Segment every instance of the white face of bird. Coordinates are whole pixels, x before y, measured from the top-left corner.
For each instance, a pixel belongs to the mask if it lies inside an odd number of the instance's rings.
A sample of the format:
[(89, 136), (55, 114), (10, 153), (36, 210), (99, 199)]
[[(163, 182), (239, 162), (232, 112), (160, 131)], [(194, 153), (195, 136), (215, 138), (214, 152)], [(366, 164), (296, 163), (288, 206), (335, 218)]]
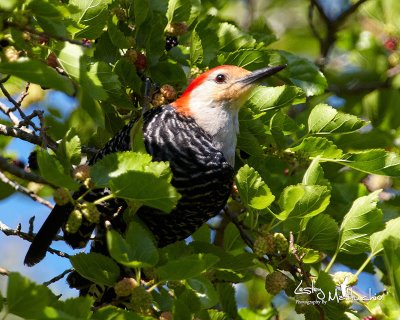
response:
[(246, 100), (251, 90), (255, 85), (256, 81), (282, 70), (286, 66), (280, 66), (260, 69), (252, 72), (236, 66), (224, 65), (212, 69), (202, 74), (190, 84), (182, 96), (172, 104), (177, 111), (194, 118), (198, 125), (209, 134), (213, 137), (213, 141), (216, 148), (222, 151), (227, 161), (233, 165), (234, 161), (236, 145), (236, 137), (239, 129), (238, 114), (240, 108)]

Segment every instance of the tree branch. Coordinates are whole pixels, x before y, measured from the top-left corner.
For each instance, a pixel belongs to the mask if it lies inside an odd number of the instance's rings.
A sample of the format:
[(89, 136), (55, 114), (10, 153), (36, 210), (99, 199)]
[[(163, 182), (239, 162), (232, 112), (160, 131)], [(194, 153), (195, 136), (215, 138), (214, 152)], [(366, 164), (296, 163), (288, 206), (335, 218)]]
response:
[(227, 216), (237, 228), (238, 229), (241, 236), (245, 243), (252, 248), (253, 248), (254, 240), (250, 234), (247, 231), (243, 225), (237, 218), (237, 216), (233, 213), (226, 207), (223, 210), (224, 212)]
[(26, 195), (35, 201), (44, 205), (51, 209), (53, 208), (53, 205), (49, 202), (40, 197), (30, 190), (11, 180), (7, 177), (4, 173), (0, 172), (0, 181), (1, 181), (6, 184), (13, 188), (13, 189)]
[[(2, 135), (14, 137), (31, 143), (39, 146), (43, 146), (44, 145), (42, 137), (37, 136), (35, 133), (30, 133), (23, 130), (19, 128), (13, 127), (9, 127), (2, 124), (0, 124), (0, 134)], [(47, 147), (48, 147), (54, 151), (56, 151), (58, 146), (57, 143), (53, 142), (54, 141), (49, 141)]]
[[(325, 12), (324, 9), (318, 0), (310, 0), (310, 3), (308, 15), (308, 21), (311, 29), (314, 35), (320, 43), (320, 56), (318, 59), (317, 63), (321, 69), (327, 64), (328, 57), (337, 39), (337, 32), (348, 17), (356, 11), (361, 5), (368, 0), (360, 0), (341, 13), (336, 19), (330, 19)], [(313, 20), (313, 11), (315, 7), (320, 15), (325, 25), (326, 29), (326, 35), (322, 37), (315, 26)]]
[(61, 36), (38, 31), (28, 26), (20, 26), (19, 24), (11, 22), (7, 22), (4, 27), (13, 27), (21, 31), (27, 32), (29, 33), (45, 39), (53, 39), (64, 42), (67, 42), (85, 47), (91, 47), (90, 43), (85, 42), (87, 41), (81, 40), (76, 40)]
[[(24, 240), (31, 242), (33, 241), (35, 234), (31, 234), (20, 231), (21, 227), (20, 224), (17, 229), (13, 229), (8, 226), (0, 221), (0, 231), (7, 236), (16, 236)], [(69, 258), (69, 256), (67, 253), (54, 249), (50, 248), (49, 247), (47, 251), (58, 256), (65, 258)], [(53, 240), (57, 241), (59, 240), (63, 240), (63, 238), (58, 236), (56, 236)]]
[[(1, 109), (7, 108), (6, 112), (3, 111), (13, 122), (17, 127), (28, 126), (30, 125), (35, 131), (40, 131), (32, 121), (32, 117), (33, 118), (37, 116), (37, 111), (35, 110), (32, 115), (28, 116), (23, 112), (21, 108), (21, 104), (24, 99), (28, 94), (29, 87), (29, 83), (25, 86), (25, 90), (20, 96), (17, 102), (9, 93), (5, 88), (3, 84), (0, 81), (0, 89), (6, 98), (13, 104), (14, 108), (8, 108), (3, 105)], [(13, 113), (16, 109), (24, 121), (20, 121)]]
[(22, 179), (42, 184), (51, 185), (49, 186), (56, 187), (40, 176), (37, 175), (31, 172), (26, 171), (14, 165), (10, 164), (8, 159), (1, 156), (0, 157), (0, 170), (3, 171), (8, 172), (13, 175)]
[(53, 278), (47, 281), (43, 282), (43, 285), (47, 286), (60, 280), (65, 277), (65, 276), (75, 270), (71, 268), (66, 270), (65, 271)]

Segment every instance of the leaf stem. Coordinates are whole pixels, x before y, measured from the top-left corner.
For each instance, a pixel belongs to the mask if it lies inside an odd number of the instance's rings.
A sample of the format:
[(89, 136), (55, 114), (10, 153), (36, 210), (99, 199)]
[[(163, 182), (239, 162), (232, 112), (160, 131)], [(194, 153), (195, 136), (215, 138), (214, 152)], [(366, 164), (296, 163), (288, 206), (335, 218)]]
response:
[(372, 254), (371, 253), (360, 267), (355, 274), (355, 276), (359, 276), (359, 275), (364, 269), (375, 255)]
[(105, 196), (98, 199), (93, 202), (93, 204), (97, 204), (96, 205), (106, 201), (114, 198), (115, 197), (114, 194), (111, 193), (111, 194)]
[(289, 144), (288, 148), (291, 148), (303, 140), (307, 138), (313, 134), (310, 133), (306, 133), (305, 135), (295, 140), (291, 143)]
[(78, 199), (75, 200), (78, 202), (84, 199), (85, 196), (92, 191), (91, 189), (87, 189), (81, 196), (80, 195)]
[(140, 285), (141, 281), (141, 269), (139, 268), (135, 268), (136, 280), (139, 285)]
[(278, 222), (271, 226), (270, 226), (269, 230), (271, 230), (278, 226), (279, 225), (286, 220), (279, 220)]
[(329, 272), (330, 269), (333, 265), (336, 259), (339, 252), (339, 250), (337, 250), (331, 259), (331, 260), (327, 266), (324, 271), (327, 272)]

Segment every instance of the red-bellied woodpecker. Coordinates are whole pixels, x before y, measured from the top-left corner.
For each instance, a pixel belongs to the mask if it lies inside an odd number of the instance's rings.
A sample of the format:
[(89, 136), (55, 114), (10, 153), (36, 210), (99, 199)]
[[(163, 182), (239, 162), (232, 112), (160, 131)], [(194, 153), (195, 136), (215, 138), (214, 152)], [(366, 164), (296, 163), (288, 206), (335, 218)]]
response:
[[(154, 235), (160, 247), (186, 238), (210, 218), (218, 214), (226, 203), (231, 191), (234, 173), (234, 164), (237, 135), (239, 129), (238, 112), (256, 81), (282, 70), (285, 66), (268, 67), (251, 72), (236, 66), (225, 65), (211, 69), (193, 80), (181, 97), (171, 104), (151, 109), (143, 115), (143, 136), (146, 149), (155, 161), (169, 161), (173, 175), (172, 184), (182, 196), (174, 210), (169, 215), (160, 215), (158, 211), (152, 208), (143, 206), (138, 210), (137, 214)], [(78, 232), (70, 235), (65, 229), (65, 225), (73, 208), (72, 204), (61, 205), (56, 205), (34, 239), (25, 258), (25, 264), (34, 265), (42, 259), (56, 234), (63, 226), (65, 241), (75, 248), (85, 246), (96, 224), (84, 220)], [(135, 122), (132, 121), (114, 137), (89, 161), (89, 166), (109, 153), (130, 150), (130, 132)], [(88, 201), (94, 201), (88, 195)], [(101, 196), (98, 192), (97, 197)]]

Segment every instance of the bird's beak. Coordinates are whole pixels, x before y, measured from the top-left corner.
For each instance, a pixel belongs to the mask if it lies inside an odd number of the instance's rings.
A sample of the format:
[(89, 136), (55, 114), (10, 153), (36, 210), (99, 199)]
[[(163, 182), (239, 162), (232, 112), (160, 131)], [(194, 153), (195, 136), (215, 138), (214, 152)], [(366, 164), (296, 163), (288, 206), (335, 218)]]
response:
[(256, 70), (237, 80), (236, 82), (245, 85), (245, 86), (250, 85), (257, 81), (267, 77), (271, 76), (285, 68), (286, 68), (287, 65), (277, 65), (279, 66), (268, 67)]

